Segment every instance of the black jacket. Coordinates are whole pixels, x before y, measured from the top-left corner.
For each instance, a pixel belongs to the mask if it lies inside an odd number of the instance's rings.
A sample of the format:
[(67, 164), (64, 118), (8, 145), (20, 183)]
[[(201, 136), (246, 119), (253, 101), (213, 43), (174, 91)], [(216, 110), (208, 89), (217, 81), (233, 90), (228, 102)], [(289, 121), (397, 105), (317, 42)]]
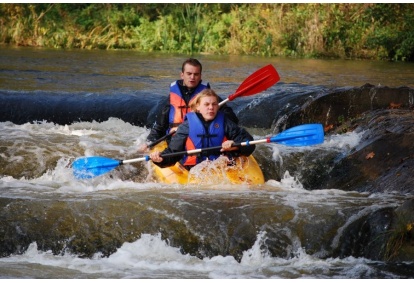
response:
[[(189, 124), (186, 119), (183, 123), (178, 126), (177, 132), (173, 135), (168, 147), (161, 154), (185, 151), (185, 145), (189, 132)], [(225, 130), (225, 135), (228, 140), (232, 140), (236, 143), (246, 142), (247, 140), (252, 141), (253, 137), (244, 129), (240, 127), (226, 116), (224, 122)], [(240, 156), (238, 155), (248, 156), (252, 154), (255, 149), (255, 145), (250, 145), (248, 146), (241, 146), (238, 150), (225, 152), (225, 154), (229, 154), (231, 156)], [(172, 157), (164, 157), (162, 162), (159, 163), (153, 162), (160, 167), (168, 167), (173, 165), (177, 162), (181, 160), (183, 156), (176, 156)], [(210, 122), (206, 122), (198, 112), (197, 115), (201, 121), (203, 121), (205, 128), (208, 129)], [(217, 154), (219, 155), (219, 149)]]
[[(169, 94), (166, 98), (160, 115), (157, 115), (156, 121), (151, 129), (150, 133), (147, 138), (148, 143), (155, 141), (161, 138), (166, 135), (168, 130), (170, 126), (169, 121), (170, 103), (170, 99)], [(178, 84), (182, 94), (183, 94), (183, 98), (187, 105), (188, 105), (191, 95), (194, 89), (190, 89), (182, 85), (183, 80), (178, 80)], [(239, 122), (236, 115), (230, 107), (224, 105), (220, 107), (220, 111), (223, 111), (227, 117), (237, 124)], [(171, 138), (167, 138), (167, 142), (169, 142)], [(219, 102), (223, 101), (221, 98)], [(208, 89), (210, 86), (208, 83)]]

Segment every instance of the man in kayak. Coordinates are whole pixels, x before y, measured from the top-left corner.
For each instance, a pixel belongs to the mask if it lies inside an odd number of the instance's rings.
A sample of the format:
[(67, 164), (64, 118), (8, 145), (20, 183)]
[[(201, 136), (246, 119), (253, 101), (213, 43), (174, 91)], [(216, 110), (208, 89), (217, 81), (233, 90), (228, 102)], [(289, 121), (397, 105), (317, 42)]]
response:
[[(233, 156), (237, 156), (241, 155), (248, 156), (252, 154), (255, 149), (255, 145), (251, 145), (239, 147), (234, 147), (232, 143), (239, 143), (253, 140), (253, 137), (244, 129), (240, 127), (224, 114), (219, 108), (219, 96), (211, 89), (204, 89), (194, 100), (191, 105), (192, 111), (187, 114), (183, 123), (179, 125), (168, 146), (162, 153), (155, 151), (149, 155), (154, 164), (160, 167), (168, 167), (173, 165), (179, 161), (188, 169), (201, 162), (206, 159), (213, 160), (217, 158), (222, 154)], [(161, 157), (162, 154), (184, 151), (195, 149), (211, 147), (217, 146), (221, 146), (220, 150), (202, 152), (200, 156), (176, 156), (165, 158)]]
[[(209, 89), (211, 84), (202, 81), (202, 65), (197, 59), (189, 58), (183, 62), (182, 66), (181, 79), (171, 83), (169, 96), (166, 98), (165, 105), (152, 128), (145, 144), (140, 147), (140, 151), (145, 151), (148, 149), (148, 145), (157, 140), (176, 130), (178, 125), (182, 123), (185, 115), (191, 110), (189, 106), (196, 96), (204, 89)], [(230, 107), (224, 105), (220, 108), (229, 118), (237, 124), (238, 122), (238, 118)], [(167, 144), (170, 142), (171, 136), (166, 137)], [(221, 97), (219, 102), (222, 101)]]

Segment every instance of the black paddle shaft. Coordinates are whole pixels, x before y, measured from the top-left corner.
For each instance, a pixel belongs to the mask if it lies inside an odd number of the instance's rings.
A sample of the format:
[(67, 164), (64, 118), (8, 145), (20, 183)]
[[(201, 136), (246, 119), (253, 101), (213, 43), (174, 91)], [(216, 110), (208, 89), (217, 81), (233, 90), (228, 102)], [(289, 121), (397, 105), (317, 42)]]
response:
[[(164, 158), (165, 157), (171, 157), (185, 155), (193, 155), (198, 154), (202, 152), (216, 151), (222, 149), (222, 146), (214, 146), (216, 147), (212, 147), (197, 149), (186, 151), (175, 152), (171, 153), (161, 154), (160, 156)], [(232, 147), (238, 147), (243, 145), (240, 143), (234, 143), (233, 142)]]

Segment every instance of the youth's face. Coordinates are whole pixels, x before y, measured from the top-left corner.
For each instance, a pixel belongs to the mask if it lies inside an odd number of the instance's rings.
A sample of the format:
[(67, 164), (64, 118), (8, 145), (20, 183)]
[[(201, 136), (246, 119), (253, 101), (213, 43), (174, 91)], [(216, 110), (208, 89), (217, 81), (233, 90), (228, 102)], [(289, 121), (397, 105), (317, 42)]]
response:
[(189, 88), (195, 88), (200, 83), (201, 79), (201, 74), (200, 67), (196, 67), (189, 64), (186, 64), (184, 67), (184, 72), (181, 73), (181, 79), (183, 80), (183, 84)]
[(216, 116), (218, 112), (219, 108), (219, 104), (216, 97), (204, 97), (200, 99), (200, 103), (197, 105), (196, 109), (203, 117), (206, 121), (210, 121), (214, 119)]

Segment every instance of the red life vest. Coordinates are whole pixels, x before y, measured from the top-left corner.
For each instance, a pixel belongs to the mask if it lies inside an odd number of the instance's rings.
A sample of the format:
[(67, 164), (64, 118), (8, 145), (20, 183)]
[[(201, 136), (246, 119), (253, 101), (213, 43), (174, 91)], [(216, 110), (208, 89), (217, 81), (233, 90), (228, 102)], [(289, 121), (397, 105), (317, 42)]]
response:
[(178, 85), (178, 80), (170, 84), (170, 103), (169, 122), (170, 128), (176, 127), (183, 122), (185, 115), (189, 112), (191, 112), (191, 108), (188, 105), (194, 100), (198, 93), (207, 88), (208, 88), (208, 83), (201, 82), (197, 87), (192, 94), (190, 98), (189, 104), (186, 103), (184, 99), (180, 89)]

